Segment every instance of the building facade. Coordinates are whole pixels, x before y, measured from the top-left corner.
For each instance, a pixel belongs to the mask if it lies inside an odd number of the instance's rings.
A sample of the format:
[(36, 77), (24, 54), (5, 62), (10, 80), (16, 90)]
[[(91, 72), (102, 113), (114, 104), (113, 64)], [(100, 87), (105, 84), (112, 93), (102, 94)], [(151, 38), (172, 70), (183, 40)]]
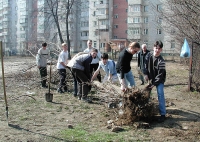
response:
[[(171, 35), (162, 28), (164, 24), (160, 15), (159, 12), (165, 10), (164, 3), (159, 0), (85, 0), (75, 0), (71, 8), (67, 9), (67, 2), (64, 0), (60, 0), (58, 4), (58, 19), (61, 32), (64, 42), (67, 42), (67, 33), (66, 26), (68, 29), (71, 51), (76, 52), (83, 51), (87, 46), (87, 40), (89, 39), (93, 41), (93, 47), (100, 49), (102, 51), (108, 52), (110, 47), (109, 43), (111, 42), (116, 44), (117, 48), (126, 47), (128, 46), (129, 42), (136, 41), (141, 44), (146, 43), (149, 49), (152, 49), (153, 43), (157, 40), (162, 40), (166, 49), (174, 49), (177, 45), (172, 35)], [(41, 42), (47, 42), (50, 48), (60, 47), (61, 41), (58, 32), (58, 25), (54, 22), (54, 17), (48, 15), (48, 4), (46, 0), (0, 0), (0, 40), (3, 41), (3, 45), (6, 50), (17, 50), (19, 54), (24, 54), (29, 50), (36, 50), (41, 46)], [(66, 19), (66, 11), (69, 10), (69, 16), (67, 21)]]

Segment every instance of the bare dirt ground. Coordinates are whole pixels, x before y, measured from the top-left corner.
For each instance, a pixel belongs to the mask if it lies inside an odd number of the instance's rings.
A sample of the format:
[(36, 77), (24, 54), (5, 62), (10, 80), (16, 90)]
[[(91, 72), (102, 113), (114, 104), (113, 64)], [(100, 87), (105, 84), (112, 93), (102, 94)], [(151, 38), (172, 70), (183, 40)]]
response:
[[(7, 122), (5, 111), (5, 104), (3, 94), (3, 88), (1, 84), (0, 91), (0, 141), (5, 142), (33, 142), (76, 141), (108, 141), (103, 138), (110, 135), (112, 137), (109, 141), (160, 141), (158, 142), (169, 141), (173, 141), (177, 142), (182, 141), (187, 142), (195, 142), (200, 141), (200, 93), (196, 92), (188, 92), (187, 88), (189, 71), (187, 66), (182, 65), (178, 62), (172, 62), (170, 61), (166, 62), (167, 72), (167, 79), (165, 85), (165, 92), (167, 112), (167, 120), (163, 123), (159, 123), (155, 120), (150, 123), (148, 128), (143, 127), (139, 128), (134, 125), (124, 126), (119, 126), (125, 130), (116, 133), (111, 131), (108, 127), (108, 121), (116, 119), (118, 115), (118, 109), (108, 108), (107, 101), (105, 101), (104, 94), (94, 88), (92, 89), (94, 93), (88, 94), (96, 99), (91, 104), (85, 103), (80, 101), (71, 94), (67, 93), (63, 94), (58, 94), (53, 86), (51, 89), (51, 93), (53, 93), (53, 102), (46, 102), (44, 97), (48, 90), (38, 87), (38, 80), (30, 79), (32, 86), (30, 86), (31, 83), (24, 87), (23, 80), (18, 79), (9, 79), (9, 73), (19, 72), (26, 63), (34, 64), (34, 59), (30, 60), (21, 58), (10, 58), (5, 60), (6, 87), (9, 113)], [(136, 61), (132, 61), (132, 70), (135, 77), (135, 81), (139, 88), (143, 88), (145, 86), (140, 85), (140, 81), (136, 70)], [(87, 132), (85, 136), (80, 139), (77, 137), (81, 137), (74, 134), (73, 131), (77, 127)], [(157, 101), (156, 88), (153, 88), (151, 95), (152, 100)], [(95, 138), (98, 133), (102, 138)], [(30, 71), (32, 71), (37, 73), (37, 68)], [(31, 76), (27, 76), (25, 83)], [(68, 133), (63, 135), (63, 131), (67, 131)], [(69, 129), (69, 126), (73, 126), (74, 129)], [(89, 139), (88, 137), (94, 137), (94, 139)], [(0, 77), (1, 83), (2, 85), (2, 77)], [(105, 95), (109, 96), (109, 92)]]

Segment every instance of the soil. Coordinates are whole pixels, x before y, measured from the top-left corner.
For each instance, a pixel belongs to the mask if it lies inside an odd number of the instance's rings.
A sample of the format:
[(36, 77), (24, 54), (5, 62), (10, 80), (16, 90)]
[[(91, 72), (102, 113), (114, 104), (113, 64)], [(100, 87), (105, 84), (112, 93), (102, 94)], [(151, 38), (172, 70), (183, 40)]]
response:
[[(74, 127), (81, 124), (90, 133), (97, 131), (112, 133), (108, 126), (114, 127), (107, 122), (109, 121), (115, 121), (119, 116), (120, 109), (117, 106), (119, 105), (121, 92), (117, 89), (113, 89), (111, 85), (93, 87), (89, 96), (93, 99), (93, 103), (86, 103), (79, 100), (70, 93), (59, 94), (56, 90), (56, 84), (51, 84), (51, 89), (50, 91), (53, 95), (53, 102), (46, 102), (45, 98), (45, 94), (48, 93), (48, 89), (40, 88), (39, 83), (39, 74), (37, 69), (34, 65), (36, 61), (32, 58), (22, 57), (8, 57), (4, 59), (4, 61), (6, 88), (6, 92), (8, 104), (8, 121), (6, 115), (6, 109), (2, 85), (0, 86), (0, 141), (13, 142), (13, 141), (32, 142), (37, 142), (41, 141), (45, 142), (54, 141), (68, 141), (59, 135), (60, 131)], [(156, 118), (159, 116), (158, 109), (153, 117), (152, 121), (148, 122), (144, 121), (135, 121), (135, 123), (127, 125), (119, 125), (120, 128), (126, 128), (127, 134), (128, 135), (125, 141), (196, 141), (200, 141), (200, 93), (195, 91), (192, 92), (188, 91), (188, 84), (189, 68), (178, 61), (166, 61), (167, 75), (167, 79), (165, 85), (165, 93), (167, 113), (166, 120), (162, 123), (158, 123)], [(136, 83), (138, 88), (143, 89), (145, 85), (140, 85), (141, 81), (139, 80), (136, 68), (136, 62), (134, 59), (131, 64)], [(157, 100), (156, 88), (153, 88), (149, 99), (156, 104)], [(52, 67), (52, 72), (55, 72), (55, 66)], [(123, 134), (119, 130), (118, 135)], [(2, 84), (2, 77), (0, 75), (1, 83)], [(111, 90), (107, 89), (110, 87)]]

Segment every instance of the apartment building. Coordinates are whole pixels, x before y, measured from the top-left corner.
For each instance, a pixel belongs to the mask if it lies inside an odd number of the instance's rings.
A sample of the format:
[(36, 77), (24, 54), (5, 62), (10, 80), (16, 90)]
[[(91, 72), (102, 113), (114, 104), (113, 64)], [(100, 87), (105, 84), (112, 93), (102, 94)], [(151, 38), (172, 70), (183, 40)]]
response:
[(90, 0), (89, 3), (89, 33), (89, 38), (94, 41), (94, 47), (103, 48), (107, 48), (107, 43), (111, 41), (115, 43), (118, 47), (127, 47), (129, 42), (135, 41), (141, 44), (146, 43), (149, 49), (152, 49), (153, 45), (156, 40), (160, 40), (164, 42), (165, 49), (171, 49), (175, 48), (175, 41), (169, 33), (164, 30), (163, 26), (164, 24), (162, 18), (158, 12), (165, 10), (163, 1), (157, 0), (108, 0)]
[[(16, 50), (15, 51), (16, 44), (16, 23), (17, 19), (16, 18), (16, 14), (15, 10), (16, 6), (15, 0), (0, 0), (0, 41), (4, 42), (3, 43), (4, 50), (6, 55), (13, 54)], [(12, 2), (12, 6), (11, 4)]]

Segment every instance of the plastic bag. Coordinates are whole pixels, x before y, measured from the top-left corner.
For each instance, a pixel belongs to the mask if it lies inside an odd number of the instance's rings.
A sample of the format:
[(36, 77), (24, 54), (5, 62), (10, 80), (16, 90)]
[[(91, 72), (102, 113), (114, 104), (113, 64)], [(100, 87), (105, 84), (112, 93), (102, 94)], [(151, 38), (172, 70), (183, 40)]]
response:
[(188, 43), (186, 39), (185, 38), (184, 43), (181, 50), (180, 57), (189, 58), (190, 56), (190, 48)]

